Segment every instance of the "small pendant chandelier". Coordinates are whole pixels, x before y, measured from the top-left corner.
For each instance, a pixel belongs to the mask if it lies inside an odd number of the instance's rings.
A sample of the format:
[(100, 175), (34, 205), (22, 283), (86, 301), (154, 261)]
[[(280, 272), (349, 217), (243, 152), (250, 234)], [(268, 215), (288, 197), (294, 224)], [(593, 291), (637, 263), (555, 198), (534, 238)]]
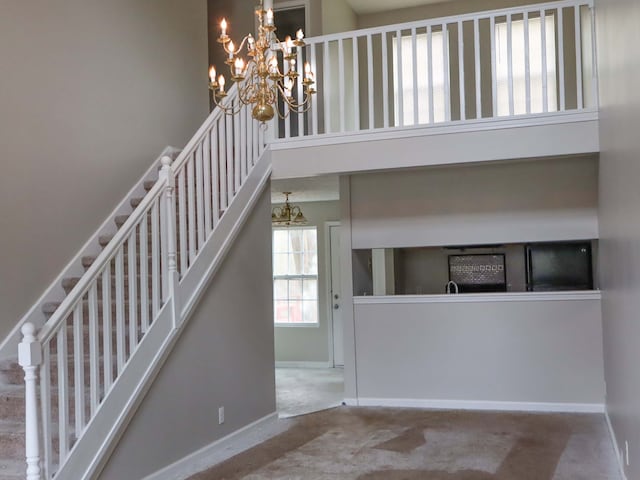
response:
[(279, 226), (299, 226), (306, 225), (308, 222), (304, 216), (299, 206), (292, 206), (289, 202), (289, 195), (293, 192), (282, 192), (285, 196), (285, 204), (281, 207), (274, 207), (272, 210), (272, 225)]
[[(248, 33), (237, 47), (227, 34), (228, 23), (223, 19), (220, 25), (221, 33), (217, 41), (221, 44), (227, 56), (225, 63), (229, 66), (232, 80), (237, 83), (239, 106), (234, 107), (221, 101), (228, 95), (225, 89), (225, 76), (219, 75), (216, 79), (216, 68), (211, 66), (209, 72), (209, 85), (214, 103), (226, 113), (231, 115), (239, 112), (241, 104), (252, 105), (252, 117), (263, 123), (272, 119), (277, 112), (280, 118), (286, 118), (290, 112), (305, 113), (312, 107), (312, 95), (317, 92), (313, 87), (315, 80), (309, 63), (305, 62), (303, 79), (297, 71), (297, 49), (304, 46), (304, 34), (299, 28), (294, 41), (288, 35), (282, 43), (275, 34), (274, 16), (272, 6), (273, 0), (260, 0), (260, 4), (255, 8), (258, 19), (257, 39)], [(279, 97), (286, 107), (284, 112), (280, 112), (278, 105)], [(240, 56), (246, 48), (247, 61)], [(298, 99), (294, 98), (294, 88), (298, 93)], [(282, 63), (278, 59), (279, 51), (282, 55)]]

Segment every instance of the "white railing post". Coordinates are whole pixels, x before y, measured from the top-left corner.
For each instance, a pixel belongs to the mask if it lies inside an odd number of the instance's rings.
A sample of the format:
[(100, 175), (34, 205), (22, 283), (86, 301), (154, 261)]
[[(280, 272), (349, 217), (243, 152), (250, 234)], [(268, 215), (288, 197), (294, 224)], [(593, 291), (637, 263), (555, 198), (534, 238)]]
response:
[(27, 466), (26, 475), (26, 480), (41, 480), (40, 458), (39, 447), (39, 435), (37, 405), (37, 391), (36, 387), (37, 379), (37, 369), (42, 360), (42, 351), (40, 343), (35, 336), (35, 326), (31, 323), (25, 323), (21, 330), (23, 337), (18, 349), (18, 354), (19, 364), (23, 369), (25, 373), (25, 412), (26, 416), (25, 425), (25, 446), (26, 462)]
[(170, 157), (166, 156), (161, 159), (162, 167), (158, 178), (165, 183), (165, 188), (163, 197), (161, 200), (161, 228), (163, 291), (163, 301), (166, 302), (170, 300), (172, 304), (173, 327), (176, 328), (180, 319), (180, 311), (177, 290), (179, 280), (177, 268), (177, 258), (176, 247), (177, 243), (176, 234), (175, 182), (175, 175), (171, 166), (172, 161)]

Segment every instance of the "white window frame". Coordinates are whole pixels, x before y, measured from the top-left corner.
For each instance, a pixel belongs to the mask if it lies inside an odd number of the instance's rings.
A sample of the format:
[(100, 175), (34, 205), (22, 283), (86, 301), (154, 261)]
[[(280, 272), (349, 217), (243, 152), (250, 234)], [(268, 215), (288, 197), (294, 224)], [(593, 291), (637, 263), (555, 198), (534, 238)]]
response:
[[(316, 238), (316, 274), (311, 274), (279, 275), (273, 274), (272, 288), (275, 289), (275, 280), (316, 280), (316, 290), (315, 294), (316, 302), (316, 322), (277, 322), (275, 316), (275, 311), (273, 321), (275, 327), (282, 328), (318, 328), (320, 324), (319, 311), (319, 305), (320, 301), (319, 294), (319, 262), (320, 264), (319, 253), (318, 230), (317, 226), (303, 226), (301, 227), (276, 227), (272, 229), (272, 237), (276, 231), (307, 230), (314, 230)], [(275, 253), (272, 245), (272, 260)], [(276, 300), (274, 295), (273, 303), (274, 309)], [(291, 302), (289, 298), (286, 301)]]

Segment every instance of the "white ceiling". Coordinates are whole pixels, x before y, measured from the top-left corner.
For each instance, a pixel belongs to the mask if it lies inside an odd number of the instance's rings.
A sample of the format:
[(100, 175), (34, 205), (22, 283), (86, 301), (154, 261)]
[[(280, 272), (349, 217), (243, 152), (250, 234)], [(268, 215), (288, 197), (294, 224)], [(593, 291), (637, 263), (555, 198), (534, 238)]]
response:
[(288, 200), (294, 204), (305, 202), (324, 201), (334, 201), (339, 199), (339, 185), (338, 176), (333, 175), (331, 176), (323, 176), (302, 178), (271, 180), (271, 197), (272, 203), (283, 203), (286, 197), (281, 193), (285, 191), (292, 192)]
[(346, 0), (356, 14), (366, 14), (392, 10), (417, 6), (436, 3), (441, 3), (444, 1), (453, 1), (451, 0), (395, 0), (391, 1), (387, 0)]

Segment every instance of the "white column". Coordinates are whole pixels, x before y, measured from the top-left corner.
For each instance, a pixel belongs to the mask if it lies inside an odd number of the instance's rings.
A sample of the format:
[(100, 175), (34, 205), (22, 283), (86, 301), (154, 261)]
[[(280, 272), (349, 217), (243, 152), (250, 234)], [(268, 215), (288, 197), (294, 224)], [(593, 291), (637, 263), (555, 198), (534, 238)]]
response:
[(393, 252), (392, 248), (386, 249), (380, 248), (378, 249), (372, 249), (372, 266), (373, 288), (373, 295), (395, 295), (395, 273)]
[(27, 467), (26, 474), (26, 480), (41, 480), (38, 428), (37, 397), (36, 385), (37, 379), (37, 369), (41, 362), (42, 358), (42, 351), (41, 346), (35, 336), (35, 326), (30, 323), (25, 323), (21, 330), (23, 337), (18, 349), (18, 357), (20, 366), (24, 369), (25, 375), (25, 440), (26, 446), (25, 450)]

